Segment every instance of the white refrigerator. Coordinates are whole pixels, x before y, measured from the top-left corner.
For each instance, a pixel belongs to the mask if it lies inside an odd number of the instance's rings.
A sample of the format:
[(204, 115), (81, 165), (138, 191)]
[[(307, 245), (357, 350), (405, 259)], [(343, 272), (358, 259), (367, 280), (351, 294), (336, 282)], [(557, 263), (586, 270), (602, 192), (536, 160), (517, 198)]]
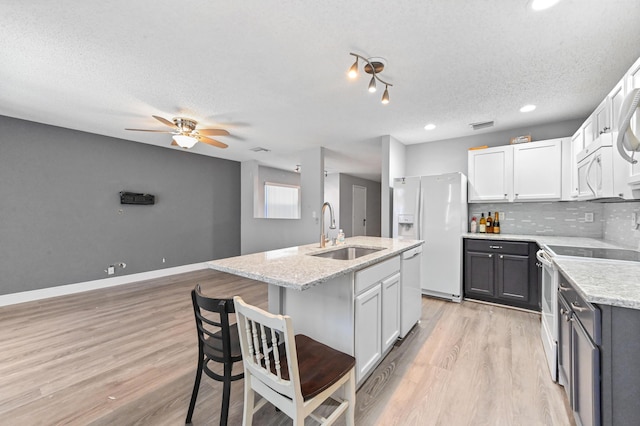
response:
[(462, 236), (467, 230), (468, 215), (467, 202), (467, 179), (464, 174), (458, 172), (439, 175), (415, 177), (394, 178), (393, 207), (393, 237), (424, 240), (422, 257), (421, 280), (420, 286), (423, 294), (460, 302), (462, 298)]

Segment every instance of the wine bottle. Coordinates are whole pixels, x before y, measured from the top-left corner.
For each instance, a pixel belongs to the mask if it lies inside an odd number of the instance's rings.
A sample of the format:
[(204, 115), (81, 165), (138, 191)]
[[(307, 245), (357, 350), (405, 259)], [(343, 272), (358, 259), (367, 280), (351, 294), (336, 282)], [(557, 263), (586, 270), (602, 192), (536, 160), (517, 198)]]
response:
[(489, 212), (486, 221), (486, 233), (493, 233), (493, 220), (491, 212)]
[(479, 232), (482, 233), (486, 233), (486, 219), (484, 215), (484, 213), (482, 213), (481, 216), (479, 223)]
[(500, 232), (499, 212), (495, 212), (495, 218), (493, 222), (493, 233), (495, 234), (499, 234)]

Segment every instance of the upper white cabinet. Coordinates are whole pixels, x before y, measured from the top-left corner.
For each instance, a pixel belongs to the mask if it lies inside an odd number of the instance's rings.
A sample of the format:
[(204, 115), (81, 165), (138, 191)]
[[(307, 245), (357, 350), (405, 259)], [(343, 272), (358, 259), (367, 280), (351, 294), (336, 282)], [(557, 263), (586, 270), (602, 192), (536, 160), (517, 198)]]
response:
[(581, 126), (571, 138), (570, 145), (563, 152), (564, 179), (563, 180), (563, 200), (570, 200), (578, 198), (578, 178), (577, 159), (578, 155), (584, 148), (583, 126), (582, 128)]
[(560, 200), (562, 195), (562, 138), (537, 142), (513, 145), (513, 179), (514, 201), (547, 200)]
[(562, 147), (568, 145), (569, 139), (554, 139), (548, 140), (468, 151), (469, 202), (498, 202), (560, 200), (563, 192)]
[[(620, 119), (620, 109), (626, 95), (634, 88), (640, 88), (640, 58), (614, 87), (589, 117), (572, 137), (570, 162), (571, 172), (571, 184), (568, 190), (563, 190), (563, 199), (571, 199), (586, 200), (600, 198), (633, 199), (635, 195), (631, 185), (640, 185), (640, 164), (633, 165), (626, 161), (619, 155), (616, 143), (618, 136), (618, 123)], [(636, 113), (636, 117), (631, 124), (636, 133), (640, 130), (640, 113)], [(640, 194), (635, 194), (636, 199)]]
[(488, 201), (499, 202), (506, 202), (512, 200), (513, 188), (513, 147), (509, 145), (469, 151), (468, 156), (468, 167), (469, 189), (468, 198), (470, 202), (484, 202)]
[(597, 139), (603, 135), (607, 135), (611, 130), (612, 126), (610, 120), (610, 97), (606, 97), (598, 106), (592, 114), (593, 140)]

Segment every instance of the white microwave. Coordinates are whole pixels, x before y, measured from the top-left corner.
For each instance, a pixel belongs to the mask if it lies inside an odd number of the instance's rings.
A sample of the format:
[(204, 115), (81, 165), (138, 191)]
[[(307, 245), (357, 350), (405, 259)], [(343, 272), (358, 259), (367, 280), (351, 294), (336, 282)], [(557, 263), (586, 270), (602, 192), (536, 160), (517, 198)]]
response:
[(600, 146), (591, 151), (587, 148), (579, 154), (577, 170), (578, 174), (578, 200), (584, 200), (607, 197), (613, 197), (613, 173), (612, 168), (613, 164), (612, 159), (613, 152), (611, 146)]

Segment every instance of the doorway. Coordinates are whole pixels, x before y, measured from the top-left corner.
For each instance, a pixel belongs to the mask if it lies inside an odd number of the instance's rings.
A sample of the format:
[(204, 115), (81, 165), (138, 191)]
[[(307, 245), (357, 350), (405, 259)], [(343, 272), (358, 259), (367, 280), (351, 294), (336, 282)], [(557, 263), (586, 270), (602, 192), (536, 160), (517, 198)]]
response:
[(352, 185), (352, 236), (366, 236), (366, 189), (368, 188), (356, 185)]

